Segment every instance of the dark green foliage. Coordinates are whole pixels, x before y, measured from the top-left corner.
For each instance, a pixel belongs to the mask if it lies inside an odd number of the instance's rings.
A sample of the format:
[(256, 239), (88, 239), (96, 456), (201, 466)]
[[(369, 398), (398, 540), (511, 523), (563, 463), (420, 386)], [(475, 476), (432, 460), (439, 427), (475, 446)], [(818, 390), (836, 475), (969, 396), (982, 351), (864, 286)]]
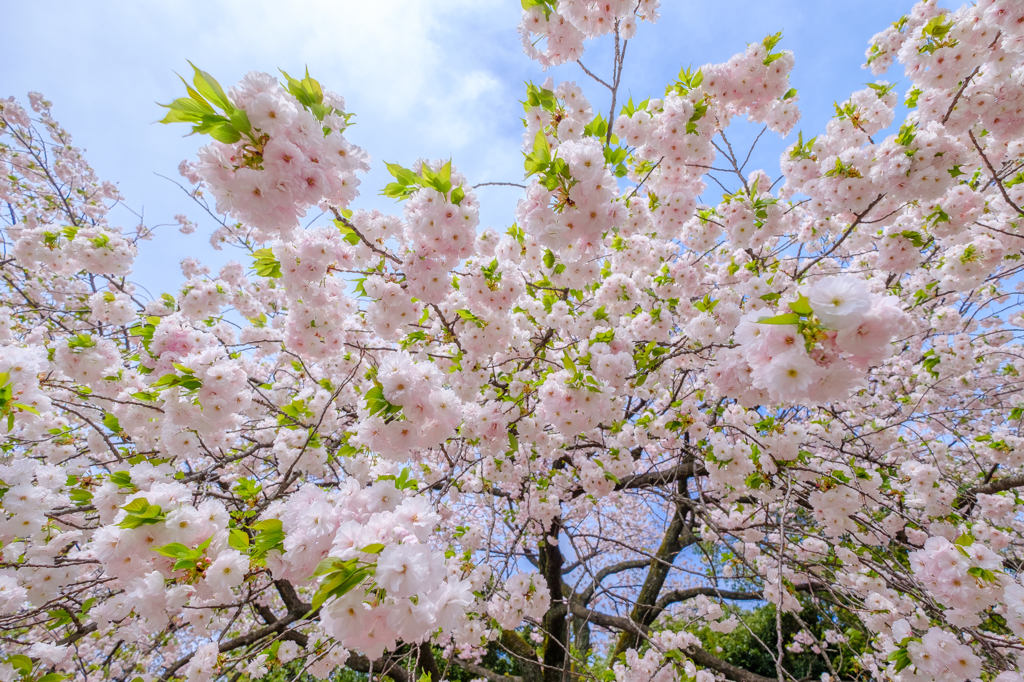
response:
[[(727, 634), (719, 633), (704, 627), (695, 631), (708, 652), (732, 664), (763, 676), (773, 678), (777, 676), (774, 660), (776, 645), (776, 617), (774, 605), (769, 604), (752, 610), (733, 610), (743, 623)], [(833, 664), (844, 678), (856, 676), (858, 670), (853, 657), (861, 652), (865, 640), (852, 621), (847, 622), (848, 616), (827, 614), (809, 606), (799, 616), (818, 640), (824, 642), (824, 631), (833, 630), (845, 634), (849, 641), (849, 645), (842, 645), (841, 655), (836, 645), (829, 645), (829, 653)], [(784, 649), (783, 668), (796, 679), (818, 678), (823, 672), (830, 672), (824, 658), (806, 646), (802, 653), (793, 653)], [(796, 617), (785, 612), (781, 619), (783, 642), (787, 646), (793, 642), (793, 638), (802, 628)]]

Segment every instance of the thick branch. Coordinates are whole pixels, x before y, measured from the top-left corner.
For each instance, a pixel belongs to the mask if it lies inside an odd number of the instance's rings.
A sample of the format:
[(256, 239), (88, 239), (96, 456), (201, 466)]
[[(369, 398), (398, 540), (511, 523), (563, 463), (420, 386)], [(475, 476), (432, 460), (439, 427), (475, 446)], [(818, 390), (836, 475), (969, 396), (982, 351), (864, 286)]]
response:
[(58, 641), (58, 645), (68, 645), (73, 643), (85, 636), (99, 629), (96, 623), (91, 623), (77, 630)]
[[(630, 620), (644, 627), (649, 626), (659, 612), (655, 605), (672, 565), (682, 548), (696, 542), (696, 538), (685, 525), (685, 518), (688, 508), (685, 504), (687, 479), (683, 478), (677, 482), (679, 501), (675, 506), (672, 518), (660, 547), (651, 561), (647, 576), (630, 615)], [(631, 631), (625, 631), (620, 634), (613, 657), (637, 646), (639, 639), (636, 633)]]
[(692, 647), (685, 651), (697, 664), (718, 671), (734, 682), (777, 682), (776, 678), (768, 678), (733, 665), (714, 656), (702, 648)]
[(499, 642), (503, 648), (517, 660), (523, 672), (524, 682), (540, 682), (542, 675), (535, 649), (515, 631), (503, 630), (500, 636)]
[(966, 506), (976, 503), (978, 494), (992, 494), (1020, 487), (1024, 487), (1024, 474), (1015, 474), (974, 487), (961, 494), (954, 505), (955, 508), (960, 509)]
[(457, 666), (476, 676), (481, 677), (492, 682), (523, 682), (523, 678), (518, 676), (508, 676), (497, 673), (476, 664), (456, 658), (454, 662)]
[[(651, 472), (629, 476), (622, 479), (615, 489), (620, 490), (653, 487), (677, 482), (691, 477), (695, 475), (694, 461), (690, 460), (667, 470)], [(697, 471), (698, 475), (703, 471)]]
[[(604, 613), (587, 608), (577, 602), (572, 602), (570, 608), (573, 615), (589, 623), (631, 634), (638, 638), (646, 634), (647, 627), (637, 623), (628, 618)], [(560, 618), (564, 618), (566, 611), (564, 604), (550, 610), (549, 613)]]
[(612, 575), (628, 570), (643, 568), (649, 565), (649, 559), (637, 559), (625, 561), (603, 568), (596, 573), (590, 586), (584, 591), (578, 595), (578, 600), (584, 605), (588, 604), (604, 579)]
[(659, 598), (656, 604), (656, 608), (659, 614), (668, 605), (688, 600), (701, 595), (732, 600), (760, 600), (764, 598), (762, 592), (744, 592), (720, 589), (710, 586), (674, 590), (666, 593)]
[[(544, 665), (543, 674), (545, 682), (560, 682), (568, 651), (568, 624), (563, 614), (557, 615), (558, 608), (548, 610), (544, 617), (543, 625), (546, 635), (542, 652), (542, 660)], [(556, 518), (552, 523), (551, 529), (540, 550), (540, 570), (547, 582), (552, 605), (564, 604), (564, 594), (562, 588), (562, 576), (563, 558), (558, 542), (561, 526), (560, 518)]]
[(424, 642), (419, 645), (419, 655), (417, 665), (419, 672), (429, 674), (431, 682), (441, 682), (443, 676), (442, 675), (433, 654), (433, 650), (429, 642)]
[(1014, 474), (1016, 475), (1007, 476), (1000, 479), (974, 488), (970, 491), (973, 495), (982, 494), (992, 494), (1024, 486), (1024, 474)]
[[(631, 489), (650, 488), (661, 486), (672, 483), (698, 475), (705, 475), (706, 471), (701, 464), (695, 467), (692, 457), (671, 469), (643, 473), (624, 477), (615, 487), (616, 491)], [(578, 497), (585, 492), (581, 487), (573, 491), (573, 498)]]
[(411, 682), (408, 672), (400, 665), (396, 662), (383, 658), (376, 661), (371, 661), (366, 657), (359, 654), (351, 653), (346, 663), (346, 667), (361, 673), (368, 673), (372, 671), (376, 674), (389, 676), (396, 682)]

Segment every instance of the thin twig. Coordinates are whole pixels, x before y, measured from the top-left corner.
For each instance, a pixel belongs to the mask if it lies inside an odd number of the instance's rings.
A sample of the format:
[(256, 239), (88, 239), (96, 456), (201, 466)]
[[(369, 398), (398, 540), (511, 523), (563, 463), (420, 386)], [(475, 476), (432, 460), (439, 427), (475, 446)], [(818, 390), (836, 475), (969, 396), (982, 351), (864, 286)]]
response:
[(651, 175), (658, 167), (665, 157), (663, 155), (659, 160), (651, 169), (645, 176), (633, 191), (626, 199), (626, 203), (635, 196), (639, 190)]
[(473, 185), (473, 189), (486, 186), (509, 186), (521, 188), (525, 188), (526, 186), (522, 184), (509, 182), (485, 182)]
[(980, 155), (984, 163), (991, 173), (993, 182), (998, 186), (1001, 193), (1006, 202), (1020, 215), (1024, 215), (1024, 211), (1011, 200), (998, 176), (998, 174), (984, 153), (972, 131), (968, 130), (969, 136)]
[(613, 90), (612, 86), (607, 83), (591, 71), (578, 59), (577, 64), (582, 68), (584, 72), (599, 83), (603, 85), (609, 89), (609, 90)]

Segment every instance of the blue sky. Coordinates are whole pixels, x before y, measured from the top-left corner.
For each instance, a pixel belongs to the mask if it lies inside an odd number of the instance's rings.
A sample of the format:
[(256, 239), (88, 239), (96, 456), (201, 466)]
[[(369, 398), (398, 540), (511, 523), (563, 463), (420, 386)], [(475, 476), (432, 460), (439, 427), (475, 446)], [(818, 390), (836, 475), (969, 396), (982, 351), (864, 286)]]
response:
[[(374, 1), (324, 0), (169, 0), (150, 2), (69, 3), (63, 0), (0, 1), (6, 24), (4, 57), (0, 62), (0, 96), (24, 97), (28, 90), (39, 90), (55, 103), (54, 113), (84, 149), (101, 179), (117, 182), (131, 207), (144, 214), (147, 225), (171, 223), (175, 214), (185, 212), (201, 226), (189, 237), (168, 226), (142, 247), (133, 278), (156, 295), (181, 281), (177, 263), (185, 256), (199, 257), (215, 267), (238, 254), (211, 250), (201, 213), (180, 190), (157, 174), (177, 178), (177, 163), (193, 156), (203, 139), (183, 136), (187, 128), (154, 124), (163, 114), (158, 105), (184, 93), (174, 72), (189, 75), (189, 59), (229, 86), (250, 70), (301, 72), (305, 66), (327, 88), (342, 94), (357, 123), (347, 137), (368, 150), (374, 161), (355, 206), (399, 213), (401, 208), (377, 193), (389, 180), (382, 161), (409, 164), (419, 157), (452, 159), (473, 183), (522, 179), (520, 104), (526, 80), (575, 80), (583, 86), (595, 109), (608, 113), (608, 92), (591, 81), (573, 64), (544, 73), (522, 53), (516, 29), (521, 10), (516, 0)], [(796, 65), (790, 81), (800, 92), (803, 118), (797, 128), (810, 137), (823, 129), (833, 105), (874, 78), (861, 67), (868, 39), (911, 8), (912, 0), (717, 0), (713, 3), (664, 0), (658, 25), (641, 24), (637, 39), (630, 43), (623, 78), (623, 98), (660, 96), (682, 66), (723, 61), (768, 34), (783, 30), (782, 47), (795, 51)], [(512, 222), (516, 188), (480, 188), (482, 225), (502, 230)], [(776, 173), (779, 154), (789, 142), (765, 135), (751, 165)], [(610, 41), (589, 42), (585, 64), (603, 77), (611, 70)], [(741, 124), (731, 136), (735, 143), (752, 140), (758, 129)], [(116, 223), (129, 228), (134, 220), (125, 213), (116, 214)], [(895, 69), (887, 78), (899, 82), (903, 73)]]

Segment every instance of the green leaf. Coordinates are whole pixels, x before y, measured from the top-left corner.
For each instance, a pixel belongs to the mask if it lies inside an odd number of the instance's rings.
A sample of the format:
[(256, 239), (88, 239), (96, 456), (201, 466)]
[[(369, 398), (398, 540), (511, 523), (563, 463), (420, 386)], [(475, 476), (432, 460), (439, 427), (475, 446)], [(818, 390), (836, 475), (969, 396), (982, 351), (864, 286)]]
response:
[(122, 429), (117, 418), (112, 413), (106, 413), (102, 419), (102, 423), (106, 428), (115, 433), (121, 433)]
[(254, 266), (257, 275), (261, 277), (276, 278), (280, 278), (282, 275), (280, 262), (278, 261), (270, 248), (262, 248), (253, 252)]
[(354, 246), (359, 244), (361, 240), (358, 234), (345, 221), (339, 220), (332, 220), (342, 235), (343, 235), (346, 242)]
[(190, 556), (194, 550), (181, 543), (174, 542), (163, 546), (151, 548), (151, 550), (163, 556), (171, 558), (181, 558)]
[(128, 514), (117, 526), (128, 529), (132, 529), (137, 528), (143, 525), (148, 525), (158, 523), (166, 518), (161, 507), (154, 505), (150, 505), (146, 499), (142, 498), (138, 498), (122, 507)]
[(146, 510), (150, 506), (147, 500), (143, 498), (138, 498), (121, 507), (130, 514), (140, 513)]
[(249, 537), (244, 531), (236, 528), (230, 530), (229, 537), (229, 546), (241, 552), (247, 552), (250, 546)]
[(533, 148), (533, 153), (540, 159), (545, 162), (550, 162), (551, 156), (550, 144), (548, 142), (543, 130), (539, 130), (535, 138)]
[(318, 565), (312, 577), (319, 577), (343, 569), (347, 566), (353, 566), (357, 563), (355, 559), (351, 559), (346, 561), (335, 557), (329, 557), (322, 560)]
[(370, 416), (381, 414), (387, 415), (396, 413), (401, 411), (401, 407), (388, 402), (384, 396), (382, 387), (378, 384), (365, 393), (366, 405)]
[[(162, 124), (181, 123), (194, 123), (200, 120), (191, 115), (176, 109), (171, 109), (165, 116), (165, 117), (157, 122)], [(169, 107), (172, 105), (167, 105), (159, 104), (159, 106), (165, 107)]]
[(238, 480), (232, 491), (244, 500), (249, 500), (257, 497), (262, 490), (262, 484), (252, 479), (246, 478)]
[(195, 72), (193, 82), (198, 92), (208, 100), (219, 106), (226, 111), (232, 111), (234, 108), (226, 94), (218, 82), (209, 74), (201, 70), (189, 61)]
[(225, 144), (232, 144), (241, 140), (241, 133), (228, 121), (222, 121), (209, 126), (203, 131), (208, 134), (216, 140)]
[(69, 497), (76, 506), (82, 506), (90, 503), (93, 497), (93, 493), (84, 489), (74, 489), (69, 492)]
[(282, 531), (283, 525), (279, 519), (267, 519), (256, 523), (250, 527), (259, 532), (272, 532), (276, 531), (278, 532)]
[(125, 471), (118, 471), (120, 472), (115, 472), (109, 475), (108, 480), (116, 485), (120, 488), (128, 488), (136, 491), (137, 487), (132, 482), (129, 472)]
[(319, 82), (309, 76), (308, 67), (305, 72), (305, 76), (301, 81), (292, 77), (282, 70), (281, 72), (285, 77), (288, 84), (287, 89), (302, 105), (313, 113), (320, 120), (329, 112), (328, 108), (323, 106), (323, 91)]
[(976, 578), (976, 581), (981, 582), (996, 583), (997, 578), (994, 572), (990, 570), (976, 566), (968, 569), (968, 574)]
[(895, 667), (894, 671), (897, 673), (913, 664), (906, 649), (898, 649), (889, 654), (887, 660), (895, 663)]
[(770, 52), (772, 51), (777, 44), (781, 41), (782, 37), (782, 31), (769, 35), (764, 38), (762, 42), (765, 48)]
[(924, 238), (920, 232), (909, 230), (900, 231), (900, 236), (910, 240), (915, 248), (923, 248), (929, 240)]
[(604, 120), (602, 115), (598, 113), (593, 120), (584, 127), (584, 135), (598, 138), (603, 140), (605, 139), (608, 127), (608, 123)]
[(813, 311), (809, 303), (809, 299), (804, 295), (800, 294), (797, 300), (788, 304), (788, 307), (795, 313), (802, 316), (806, 316), (811, 315)]
[(252, 524), (251, 529), (257, 532), (252, 544), (254, 549), (251, 555), (251, 560), (258, 564), (262, 563), (268, 553), (277, 549), (283, 549), (283, 542), (285, 538), (281, 521), (277, 519), (269, 519)]
[(540, 6), (545, 15), (545, 18), (549, 18), (551, 14), (554, 10), (556, 5), (556, 0), (521, 0), (521, 5), (523, 9), (528, 11), (535, 6)]
[(5, 662), (9, 664), (16, 669), (20, 671), (24, 675), (30, 674), (33, 667), (32, 660), (27, 655), (15, 654), (8, 657)]
[(325, 580), (321, 584), (312, 601), (311, 613), (316, 611), (323, 603), (332, 597), (340, 597), (359, 585), (370, 575), (368, 568), (357, 568), (353, 565), (346, 565), (340, 569), (327, 574)]
[(578, 371), (575, 364), (569, 355), (567, 349), (563, 354), (563, 364), (565, 369), (574, 375), (578, 373)]
[(461, 185), (451, 191), (450, 200), (452, 204), (456, 205), (460, 205), (465, 196), (465, 192)]
[(36, 682), (60, 682), (71, 677), (71, 675), (58, 673), (49, 673), (39, 678)]
[(459, 310), (455, 312), (465, 321), (473, 324), (479, 328), (483, 328), (487, 326), (486, 322), (468, 310)]
[(252, 127), (246, 112), (241, 109), (233, 109), (229, 117), (232, 127), (241, 134), (251, 134)]
[(205, 115), (214, 114), (214, 111), (205, 101), (201, 102), (191, 98), (179, 98), (167, 105), (159, 105), (169, 110), (165, 117), (160, 123), (171, 123), (182, 122), (197, 123), (201, 121)]
[(68, 347), (74, 349), (80, 349), (91, 348), (95, 346), (96, 342), (91, 335), (83, 333), (77, 333), (69, 338), (68, 343)]
[(758, 323), (780, 325), (789, 325), (798, 323), (801, 316), (795, 313), (783, 314), (770, 317), (763, 317), (758, 319)]

